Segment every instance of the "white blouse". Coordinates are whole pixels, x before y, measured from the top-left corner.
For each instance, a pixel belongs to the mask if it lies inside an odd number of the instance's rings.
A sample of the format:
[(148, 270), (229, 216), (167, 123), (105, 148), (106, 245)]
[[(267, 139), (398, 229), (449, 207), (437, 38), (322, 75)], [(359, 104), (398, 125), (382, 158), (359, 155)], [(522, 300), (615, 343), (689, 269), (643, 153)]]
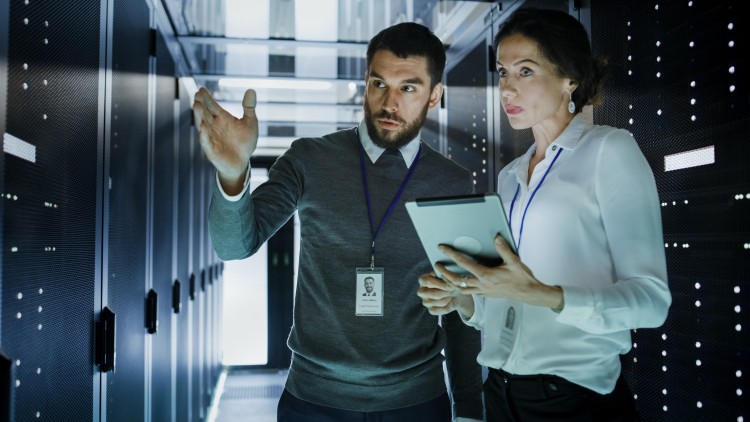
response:
[(558, 314), (547, 308), (522, 304), (515, 315), (516, 335), (510, 342), (504, 334), (505, 352), (500, 343), (509, 301), (501, 299), (474, 297), (475, 313), (466, 323), (484, 331), (483, 348), (477, 359), (480, 364), (518, 374), (548, 374), (557, 375), (602, 394), (611, 392), (620, 373), (620, 356), (631, 349), (630, 329), (661, 326), (665, 320), (672, 300), (668, 285), (659, 200), (651, 168), (630, 133), (625, 130), (590, 124), (579, 114), (548, 148), (544, 160), (536, 166), (529, 183), (527, 179), (529, 161), (535, 151), (535, 145), (499, 173), (498, 190), (509, 218), (521, 259), (544, 284), (562, 286), (564, 297), (564, 309)]

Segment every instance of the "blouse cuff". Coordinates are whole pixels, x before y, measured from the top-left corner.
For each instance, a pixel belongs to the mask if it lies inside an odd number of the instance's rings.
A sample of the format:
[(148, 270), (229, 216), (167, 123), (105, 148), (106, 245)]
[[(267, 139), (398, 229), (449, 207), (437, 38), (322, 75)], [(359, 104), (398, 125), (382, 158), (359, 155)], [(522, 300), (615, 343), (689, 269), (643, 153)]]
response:
[(462, 320), (465, 324), (477, 328), (481, 328), (481, 321), (483, 320), (484, 310), (484, 304), (483, 300), (479, 299), (474, 295), (470, 295), (474, 303), (474, 312), (472, 316), (468, 320), (463, 317), (459, 311), (458, 313)]
[(593, 318), (597, 308), (601, 307), (601, 301), (597, 300), (591, 288), (580, 286), (564, 286), (563, 293), (564, 306), (557, 316), (556, 321), (573, 325), (578, 325), (585, 321), (589, 321)]

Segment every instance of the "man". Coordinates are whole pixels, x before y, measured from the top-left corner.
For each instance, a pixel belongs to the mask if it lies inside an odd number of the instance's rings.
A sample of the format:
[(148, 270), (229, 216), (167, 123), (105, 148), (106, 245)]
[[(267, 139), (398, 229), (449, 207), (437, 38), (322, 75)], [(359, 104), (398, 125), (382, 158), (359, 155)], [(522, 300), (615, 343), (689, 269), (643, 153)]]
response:
[(376, 296), (377, 294), (374, 290), (374, 285), (375, 281), (373, 277), (369, 276), (365, 277), (364, 282), (365, 291), (362, 296)]
[[(474, 362), (481, 344), (476, 330), (466, 327), (455, 313), (445, 316), (441, 324), (425, 310), (416, 294), (418, 276), (431, 268), (403, 205), (406, 199), (472, 193), (473, 185), (468, 172), (422, 143), (419, 135), (428, 110), (439, 103), (443, 90), (441, 82), (445, 61), (444, 46), (425, 26), (404, 22), (379, 32), (368, 44), (364, 120), (359, 126), (316, 138), (298, 139), (269, 171), (269, 180), (248, 195), (249, 160), (257, 142), (257, 119), (255, 115), (255, 92), (249, 89), (243, 101), (244, 117), (237, 120), (220, 108), (203, 87), (196, 96), (194, 107), (202, 147), (217, 170), (217, 183), (209, 211), (209, 226), (214, 248), (221, 259), (242, 259), (252, 254), (298, 210), (301, 226), (301, 246), (293, 326), (288, 341), (293, 357), (284, 392), (277, 407), (279, 421), (342, 421), (371, 419), (401, 421), (451, 421), (451, 407), (444, 380), (442, 351), (444, 347), (456, 418), (482, 419), (481, 396), (481, 368)], [(356, 294), (363, 276), (379, 280), (377, 301)]]

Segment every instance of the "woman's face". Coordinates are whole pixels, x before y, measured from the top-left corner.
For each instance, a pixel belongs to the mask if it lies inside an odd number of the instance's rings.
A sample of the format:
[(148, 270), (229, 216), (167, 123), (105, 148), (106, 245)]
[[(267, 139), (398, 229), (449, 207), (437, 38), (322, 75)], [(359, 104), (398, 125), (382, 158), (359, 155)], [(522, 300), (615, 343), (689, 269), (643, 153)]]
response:
[(499, 89), (502, 103), (511, 125), (515, 129), (542, 127), (552, 124), (556, 126), (561, 124), (566, 125), (572, 117), (567, 108), (569, 92), (574, 90), (575, 86), (570, 79), (559, 76), (551, 62), (542, 55), (536, 42), (520, 34), (515, 34), (502, 39), (498, 46), (496, 67), (499, 74)]

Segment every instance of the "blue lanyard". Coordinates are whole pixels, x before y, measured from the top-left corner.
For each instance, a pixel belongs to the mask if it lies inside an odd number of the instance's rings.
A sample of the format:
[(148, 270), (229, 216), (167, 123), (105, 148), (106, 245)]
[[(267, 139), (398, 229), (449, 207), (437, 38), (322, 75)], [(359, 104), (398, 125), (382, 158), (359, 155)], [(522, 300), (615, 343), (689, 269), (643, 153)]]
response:
[(419, 154), (421, 151), (421, 142), (417, 154), (406, 175), (396, 195), (392, 201), (385, 215), (381, 221), (379, 226), (375, 232), (372, 215), (372, 211), (365, 161), (365, 154), (363, 146), (358, 142), (360, 146), (360, 160), (364, 190), (367, 205), (372, 239), (371, 252), (371, 264), (370, 268), (373, 269), (375, 260), (375, 241), (386, 221), (396, 206), (415, 170), (419, 161)]
[[(528, 210), (529, 206), (533, 200), (537, 192), (542, 185), (551, 169), (563, 150), (561, 147), (553, 159), (550, 165), (545, 172), (542, 178), (537, 186), (534, 190), (529, 200), (523, 213), (522, 218), (517, 244), (517, 249), (520, 255), (520, 250), (522, 237), (526, 214)], [(509, 226), (513, 227), (512, 226), (512, 222), (513, 210), (520, 188), (520, 184), (517, 184), (517, 188), (514, 195), (513, 199), (511, 203), (509, 219)]]

